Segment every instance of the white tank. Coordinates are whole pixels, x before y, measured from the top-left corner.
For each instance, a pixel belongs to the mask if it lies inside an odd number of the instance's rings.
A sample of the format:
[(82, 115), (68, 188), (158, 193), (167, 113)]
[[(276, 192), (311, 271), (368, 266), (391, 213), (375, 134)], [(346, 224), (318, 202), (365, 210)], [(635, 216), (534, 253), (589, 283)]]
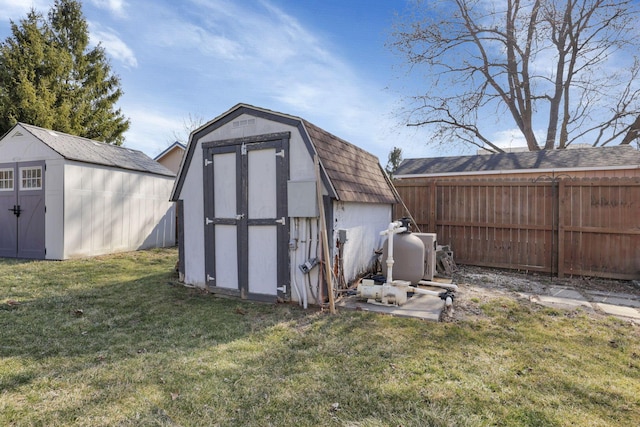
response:
[[(425, 250), (424, 245), (421, 239), (409, 232), (393, 235), (393, 253), (394, 263), (392, 269), (393, 280), (401, 280), (408, 281), (414, 284), (423, 279), (424, 273), (424, 254)], [(383, 274), (386, 278), (387, 275), (387, 267), (386, 262), (388, 255), (388, 238), (383, 245), (383, 252), (381, 261)]]

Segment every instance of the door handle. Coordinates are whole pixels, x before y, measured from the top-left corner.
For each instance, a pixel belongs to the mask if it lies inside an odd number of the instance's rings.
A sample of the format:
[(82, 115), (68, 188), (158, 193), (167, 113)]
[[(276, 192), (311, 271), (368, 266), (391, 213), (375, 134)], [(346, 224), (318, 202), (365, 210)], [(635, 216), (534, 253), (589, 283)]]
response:
[(8, 210), (13, 212), (17, 217), (19, 217), (21, 212), (21, 208), (20, 205), (14, 205), (13, 208), (9, 208)]

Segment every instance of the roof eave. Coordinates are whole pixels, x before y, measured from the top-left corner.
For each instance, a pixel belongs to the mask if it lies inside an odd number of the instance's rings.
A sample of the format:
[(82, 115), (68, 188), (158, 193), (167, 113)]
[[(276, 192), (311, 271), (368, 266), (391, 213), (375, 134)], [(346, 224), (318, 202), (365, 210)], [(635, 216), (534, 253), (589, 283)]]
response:
[(501, 170), (481, 171), (451, 172), (430, 173), (410, 174), (394, 174), (394, 179), (410, 179), (417, 178), (438, 177), (491, 175), (501, 175), (535, 173), (552, 173), (567, 172), (590, 171), (624, 170), (640, 169), (640, 165), (634, 165), (611, 166), (605, 167), (582, 167), (560, 168), (530, 169)]

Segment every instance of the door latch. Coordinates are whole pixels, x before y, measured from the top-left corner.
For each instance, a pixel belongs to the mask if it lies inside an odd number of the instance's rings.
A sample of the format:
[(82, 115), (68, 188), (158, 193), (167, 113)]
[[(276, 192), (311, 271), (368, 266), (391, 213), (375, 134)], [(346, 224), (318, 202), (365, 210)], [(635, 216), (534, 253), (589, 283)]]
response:
[(21, 212), (21, 208), (20, 205), (14, 205), (13, 208), (9, 208), (8, 210), (13, 212), (17, 217), (19, 217)]

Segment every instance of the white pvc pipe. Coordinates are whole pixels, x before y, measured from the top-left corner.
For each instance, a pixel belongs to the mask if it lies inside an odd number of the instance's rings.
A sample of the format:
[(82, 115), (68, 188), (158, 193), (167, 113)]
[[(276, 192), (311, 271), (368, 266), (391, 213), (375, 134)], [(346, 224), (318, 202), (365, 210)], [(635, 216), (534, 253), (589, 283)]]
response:
[[(303, 249), (303, 259), (307, 252), (308, 246), (310, 244), (308, 236), (306, 234), (306, 227), (308, 219), (305, 218), (303, 222), (303, 227), (300, 233), (303, 237), (305, 242), (305, 246)], [(307, 287), (307, 283), (303, 275), (302, 294), (302, 298), (303, 308), (307, 310), (308, 304)], [(298, 272), (296, 268), (296, 275)]]
[(393, 266), (394, 262), (393, 255), (393, 236), (394, 234), (406, 231), (408, 229), (405, 227), (401, 227), (402, 223), (398, 221), (390, 222), (387, 229), (380, 232), (380, 235), (388, 235), (388, 254), (386, 262), (387, 266), (387, 271), (386, 284), (391, 285), (393, 280), (392, 275)]
[(295, 267), (291, 269), (293, 278), (293, 289), (295, 290), (296, 298), (300, 307), (302, 304), (302, 298), (301, 293), (297, 279), (298, 272), (295, 266), (297, 266), (297, 259), (298, 247), (297, 243), (299, 242), (299, 218), (295, 218), (294, 224), (294, 228), (293, 239), (296, 243), (296, 247), (292, 249), (293, 253), (293, 265)]

